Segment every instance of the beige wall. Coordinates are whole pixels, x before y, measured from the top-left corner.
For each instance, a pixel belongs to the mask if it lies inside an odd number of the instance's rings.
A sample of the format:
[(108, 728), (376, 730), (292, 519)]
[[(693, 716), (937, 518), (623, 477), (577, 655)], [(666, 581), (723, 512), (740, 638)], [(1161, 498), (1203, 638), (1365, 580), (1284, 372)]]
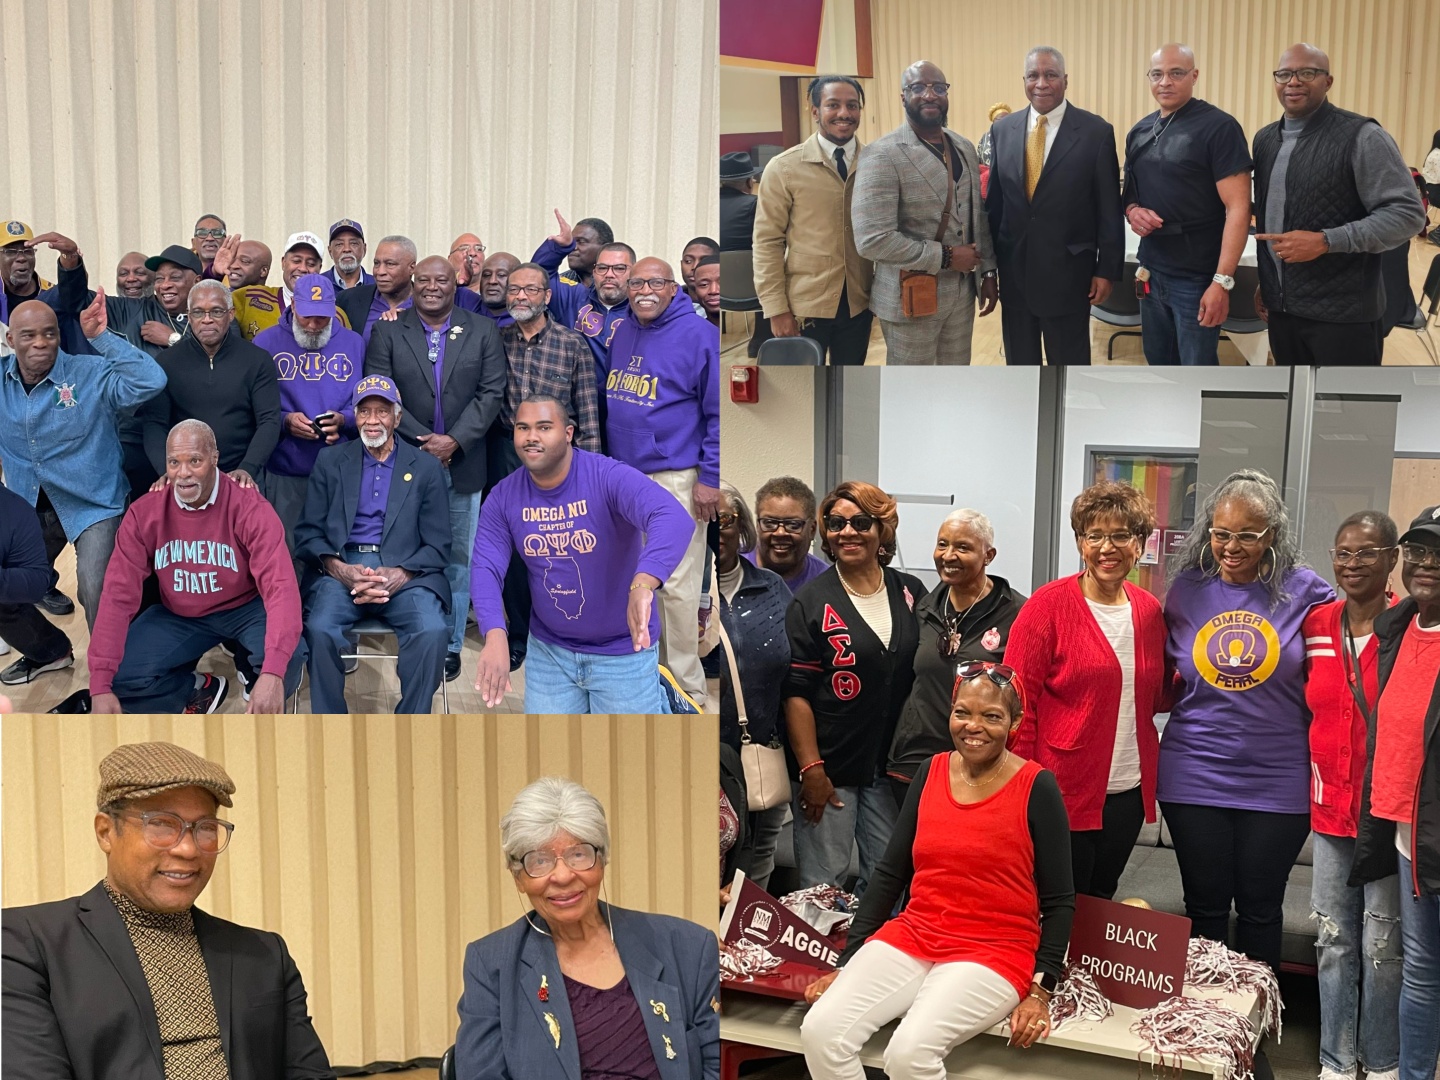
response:
[(1440, 85), (1432, 75), (1440, 52), (1440, 5), (1431, 0), (1172, 0), (1018, 0), (990, 5), (949, 0), (872, 0), (875, 79), (867, 97), (879, 133), (900, 124), (899, 75), (906, 65), (921, 58), (937, 62), (951, 81), (949, 126), (975, 141), (986, 130), (989, 105), (1004, 100), (1017, 109), (1026, 104), (1021, 80), (1025, 53), (1033, 44), (1050, 44), (1064, 52), (1070, 77), (1069, 98), (1113, 123), (1119, 141), (1136, 121), (1156, 107), (1143, 75), (1153, 49), (1177, 39), (1194, 47), (1200, 72), (1197, 94), (1236, 116), (1249, 136), (1281, 114), (1270, 73), (1285, 46), (1304, 39), (1328, 51), (1335, 80), (1330, 98), (1338, 105), (1375, 117), (1396, 139), (1407, 161), (1418, 167), (1440, 122)]
[(729, 66), (720, 68), (719, 76), (721, 100), (720, 130), (723, 134), (780, 131), (782, 127), (780, 78), (773, 73)]
[(334, 1064), (353, 1066), (439, 1056), (454, 1039), (464, 945), (520, 917), (524, 909), (498, 849), (498, 822), (517, 790), (539, 775), (566, 775), (586, 785), (607, 807), (614, 857), (606, 873), (607, 896), (618, 905), (715, 923), (718, 880), (716, 718), (336, 717), (238, 717), (5, 718), (0, 746), (3, 763), (3, 905), (14, 906), (78, 895), (104, 876), (104, 861), (92, 834), (98, 761), (118, 743), (159, 739), (176, 742), (224, 764), (236, 783), (235, 807), (223, 813), (237, 828), (200, 905), (212, 914), (283, 934), (304, 977), (316, 1025)]
[(768, 479), (783, 475), (793, 475), (813, 486), (816, 467), (814, 450), (817, 424), (824, 420), (815, 411), (815, 369), (806, 367), (766, 367), (760, 369), (760, 401), (755, 404), (734, 404), (730, 399), (728, 387), (730, 368), (737, 363), (747, 363), (742, 350), (722, 359), (722, 400), (721, 411), (722, 477), (741, 491), (753, 512), (755, 491)]
[[(171, 242), (187, 243), (201, 212), (221, 213), (232, 230), (279, 248), (288, 235), (303, 228), (321, 232), (342, 215), (359, 219), (372, 243), (389, 232), (407, 233), (424, 253), (445, 252), (459, 231), (476, 230), (492, 252), (507, 248), (524, 259), (555, 226), (552, 206), (571, 217), (602, 216), (641, 253), (677, 259), (687, 238), (712, 232), (718, 216), (718, 0), (628, 0), (622, 5), (563, 0), (527, 5), (438, 0), (409, 4), (383, 0), (249, 0), (94, 0), (88, 4), (1, 0), (0, 107), (8, 131), (0, 161), (0, 217), (19, 217), (38, 231), (56, 229), (78, 240), (94, 278), (111, 287), (119, 255), (133, 248), (152, 254)], [(47, 251), (39, 262), (48, 277), (55, 260)]]

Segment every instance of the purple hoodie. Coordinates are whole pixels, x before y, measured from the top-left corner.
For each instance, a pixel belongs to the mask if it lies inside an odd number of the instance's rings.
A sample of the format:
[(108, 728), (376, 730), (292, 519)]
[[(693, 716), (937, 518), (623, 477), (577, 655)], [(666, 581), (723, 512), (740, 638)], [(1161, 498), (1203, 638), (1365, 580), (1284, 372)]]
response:
[(608, 453), (647, 474), (698, 467), (700, 482), (715, 488), (719, 483), (719, 332), (708, 320), (696, 318), (689, 296), (678, 288), (673, 300), (654, 322), (642, 327), (630, 315), (617, 326), (608, 353), (609, 368), (605, 385), (607, 404), (606, 426)]
[[(288, 310), (281, 323), (258, 333), (253, 343), (275, 357), (282, 413), (300, 412), (311, 418), (327, 412), (341, 413), (342, 419), (340, 442), (355, 434), (354, 407), (354, 387), (363, 374), (365, 345), (359, 334), (343, 326), (338, 319), (332, 320), (332, 336), (322, 350), (308, 352), (300, 348), (293, 335), (293, 327)], [(282, 434), (266, 466), (278, 475), (297, 477), (310, 475), (319, 452), (326, 444), (319, 440), (303, 440), (290, 435), (282, 420)]]

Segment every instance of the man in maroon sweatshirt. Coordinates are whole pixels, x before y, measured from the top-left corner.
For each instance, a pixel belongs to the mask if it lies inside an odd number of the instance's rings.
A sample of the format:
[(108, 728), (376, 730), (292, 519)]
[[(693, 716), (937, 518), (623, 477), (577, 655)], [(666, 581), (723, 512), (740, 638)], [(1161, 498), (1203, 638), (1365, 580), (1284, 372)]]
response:
[[(206, 652), (221, 642), (236, 641), (245, 651), (256, 677), (247, 709), (248, 713), (282, 713), (285, 699), (297, 689), (307, 654), (301, 635), (301, 602), (280, 518), (255, 487), (244, 488), (218, 469), (219, 455), (213, 430), (200, 420), (184, 420), (171, 429), (166, 445), (167, 487), (148, 493), (132, 504), (121, 523), (105, 579), (88, 655), (93, 712), (210, 713), (225, 699), (226, 679), (210, 673), (196, 674), (195, 665)], [(161, 602), (139, 612), (143, 588), (152, 572), (158, 581)]]

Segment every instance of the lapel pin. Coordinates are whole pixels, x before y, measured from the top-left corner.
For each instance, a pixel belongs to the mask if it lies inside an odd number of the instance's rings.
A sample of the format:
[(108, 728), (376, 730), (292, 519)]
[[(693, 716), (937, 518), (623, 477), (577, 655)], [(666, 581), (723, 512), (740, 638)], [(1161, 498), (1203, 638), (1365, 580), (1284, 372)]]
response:
[(677, 1054), (673, 1047), (669, 1035), (662, 1036), (665, 1046), (667, 1059), (672, 1060), (676, 1058)]
[(719, 1013), (720, 1009), (720, 1003), (717, 996), (712, 996), (710, 1004), (714, 1013)]
[(551, 1012), (545, 1012), (544, 1017), (555, 1047), (558, 1051), (561, 1041), (561, 1030), (559, 1024)]
[(666, 1004), (652, 999), (649, 1002), (655, 1015), (661, 1016), (666, 1023), (669, 1023), (669, 1019)]
[(409, 482), (412, 478), (412, 474), (408, 472), (403, 475), (404, 481)]
[(463, 332), (463, 327), (457, 326), (450, 329), (449, 336), (452, 341)]
[(542, 974), (542, 978), (540, 986), (537, 993), (538, 1000), (543, 1003), (548, 1002), (549, 998), (548, 981), (547, 976)]

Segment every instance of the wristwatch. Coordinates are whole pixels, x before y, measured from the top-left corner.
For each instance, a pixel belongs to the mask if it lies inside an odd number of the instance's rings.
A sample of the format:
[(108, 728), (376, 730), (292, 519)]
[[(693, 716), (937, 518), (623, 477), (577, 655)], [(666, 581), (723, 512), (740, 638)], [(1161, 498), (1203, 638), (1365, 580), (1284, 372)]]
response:
[(1219, 273), (1213, 275), (1212, 280), (1220, 285), (1227, 293), (1233, 289), (1235, 282), (1234, 277)]
[(168, 346), (172, 346), (178, 343), (182, 339), (183, 335), (178, 331), (172, 331), (167, 341)]
[(1043, 973), (1037, 973), (1033, 981), (1042, 989), (1050, 994), (1054, 993), (1058, 985), (1058, 977), (1051, 973), (1045, 972)]
[(992, 269), (984, 272), (981, 274), (982, 279), (988, 279), (998, 276), (998, 269)]

